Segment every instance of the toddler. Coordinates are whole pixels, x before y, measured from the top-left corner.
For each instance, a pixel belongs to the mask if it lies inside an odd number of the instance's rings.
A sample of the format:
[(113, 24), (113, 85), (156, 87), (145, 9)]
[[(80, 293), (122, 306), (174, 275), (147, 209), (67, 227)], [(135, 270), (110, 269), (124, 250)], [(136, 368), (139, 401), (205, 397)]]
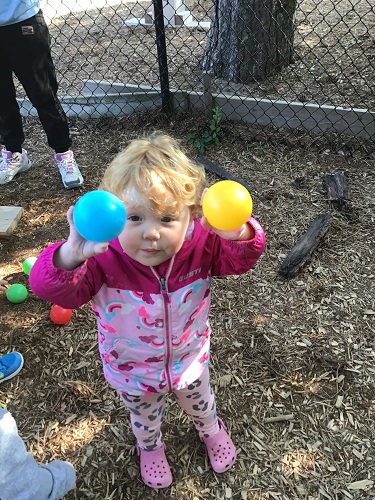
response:
[[(31, 453), (27, 452), (25, 445), (18, 433), (16, 422), (4, 404), (0, 402), (0, 499), (5, 500), (59, 500), (75, 486), (75, 473), (71, 463), (55, 460), (47, 464), (37, 464)], [(21, 369), (23, 365), (23, 356), (17, 352), (12, 352), (0, 358), (0, 383), (16, 375)], [(0, 291), (6, 291), (8, 284), (7, 280), (0, 280)]]
[(18, 433), (16, 422), (10, 413), (5, 409), (4, 405), (0, 404), (0, 499), (5, 500), (59, 500), (75, 486), (75, 471), (70, 463), (58, 460), (54, 460), (47, 464), (37, 464), (31, 453), (27, 452), (25, 445)]
[(210, 329), (209, 318), (211, 276), (244, 274), (255, 265), (265, 248), (265, 234), (259, 223), (253, 218), (237, 230), (229, 232), (218, 231), (210, 227), (205, 217), (199, 218), (205, 178), (203, 169), (189, 160), (172, 137), (156, 133), (146, 138), (135, 140), (111, 162), (104, 175), (101, 188), (115, 194), (123, 201), (127, 211), (127, 223), (119, 237), (108, 243), (95, 243), (82, 239), (74, 226), (71, 206), (67, 215), (71, 232), (67, 241), (53, 244), (42, 252), (30, 273), (30, 282), (33, 292), (43, 299), (67, 308), (78, 308), (92, 299), (92, 308), (97, 320), (99, 349), (105, 376), (110, 385), (116, 389), (130, 413), (132, 429), (136, 439), (142, 480), (151, 488), (165, 488), (171, 484), (172, 476), (161, 431), (167, 394), (172, 392), (183, 410), (190, 415), (202, 441), (205, 445), (212, 468), (219, 473), (227, 471), (235, 462), (236, 450), (223, 422), (216, 414), (215, 398), (209, 380), (209, 359)]

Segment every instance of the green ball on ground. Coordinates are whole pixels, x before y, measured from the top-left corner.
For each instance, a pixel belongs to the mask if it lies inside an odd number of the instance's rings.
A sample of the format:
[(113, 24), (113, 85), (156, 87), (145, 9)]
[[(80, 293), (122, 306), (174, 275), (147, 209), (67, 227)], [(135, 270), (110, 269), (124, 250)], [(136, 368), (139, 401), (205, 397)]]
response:
[(35, 257), (29, 257), (25, 259), (22, 264), (23, 272), (27, 275), (29, 276), (32, 267), (36, 261), (38, 259)]
[(26, 300), (27, 296), (28, 296), (28, 292), (25, 286), (21, 284), (13, 284), (7, 289), (6, 294), (6, 296), (9, 301), (16, 304), (20, 303)]

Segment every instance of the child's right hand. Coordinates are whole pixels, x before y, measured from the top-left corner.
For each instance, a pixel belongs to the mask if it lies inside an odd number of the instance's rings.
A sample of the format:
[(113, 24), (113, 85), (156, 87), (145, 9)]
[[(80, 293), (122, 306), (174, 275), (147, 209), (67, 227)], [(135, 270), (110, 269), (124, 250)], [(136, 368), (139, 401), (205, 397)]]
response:
[(108, 248), (108, 243), (98, 243), (86, 240), (78, 233), (73, 221), (73, 206), (71, 206), (67, 213), (67, 217), (70, 228), (70, 232), (68, 240), (56, 251), (54, 258), (54, 263), (56, 267), (62, 268), (67, 270), (71, 270), (77, 267), (89, 258), (105, 252)]

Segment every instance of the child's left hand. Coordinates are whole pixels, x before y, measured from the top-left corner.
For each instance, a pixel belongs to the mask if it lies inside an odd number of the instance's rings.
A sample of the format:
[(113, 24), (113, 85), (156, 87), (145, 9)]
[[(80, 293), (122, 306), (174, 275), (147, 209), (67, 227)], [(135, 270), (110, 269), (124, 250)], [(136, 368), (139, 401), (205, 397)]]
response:
[(222, 238), (227, 240), (240, 241), (244, 241), (254, 239), (255, 233), (251, 225), (246, 223), (239, 228), (235, 230), (231, 231), (221, 231), (216, 229), (210, 225), (205, 216), (202, 216), (201, 220), (201, 224), (205, 229), (210, 230), (215, 233)]
[[(210, 230), (215, 233), (222, 238), (227, 240), (238, 241), (244, 241), (253, 239), (255, 235), (255, 232), (251, 225), (246, 223), (239, 228), (235, 230), (231, 231), (224, 231), (218, 230), (211, 226), (204, 215), (201, 218), (201, 224), (205, 229)], [(201, 198), (201, 204), (203, 201), (203, 199), (208, 189), (206, 187), (203, 191)]]
[(0, 290), (2, 291), (6, 291), (9, 284), (6, 280), (0, 280)]

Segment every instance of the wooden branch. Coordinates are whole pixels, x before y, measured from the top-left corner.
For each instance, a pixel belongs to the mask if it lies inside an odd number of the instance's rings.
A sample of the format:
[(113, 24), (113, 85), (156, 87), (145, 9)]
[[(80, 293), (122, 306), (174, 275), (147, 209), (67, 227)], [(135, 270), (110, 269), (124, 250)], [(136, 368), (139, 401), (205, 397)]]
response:
[(279, 422), (288, 421), (294, 420), (294, 415), (292, 414), (287, 414), (283, 415), (279, 415), (272, 417), (268, 417), (264, 419), (264, 422), (267, 423)]
[(336, 205), (339, 210), (343, 208), (348, 200), (347, 193), (347, 188), (345, 175), (341, 171), (331, 175), (325, 175), (325, 184), (327, 191), (327, 197), (328, 201)]
[(323, 214), (314, 219), (305, 233), (300, 238), (281, 264), (278, 272), (285, 277), (294, 277), (300, 269), (308, 262), (312, 254), (319, 244), (322, 239), (328, 231), (332, 219), (331, 215)]
[(227, 180), (232, 180), (237, 182), (244, 186), (252, 194), (252, 188), (245, 181), (231, 173), (207, 159), (200, 157), (196, 158), (196, 162), (202, 165), (205, 169), (207, 171), (215, 174), (222, 179)]

